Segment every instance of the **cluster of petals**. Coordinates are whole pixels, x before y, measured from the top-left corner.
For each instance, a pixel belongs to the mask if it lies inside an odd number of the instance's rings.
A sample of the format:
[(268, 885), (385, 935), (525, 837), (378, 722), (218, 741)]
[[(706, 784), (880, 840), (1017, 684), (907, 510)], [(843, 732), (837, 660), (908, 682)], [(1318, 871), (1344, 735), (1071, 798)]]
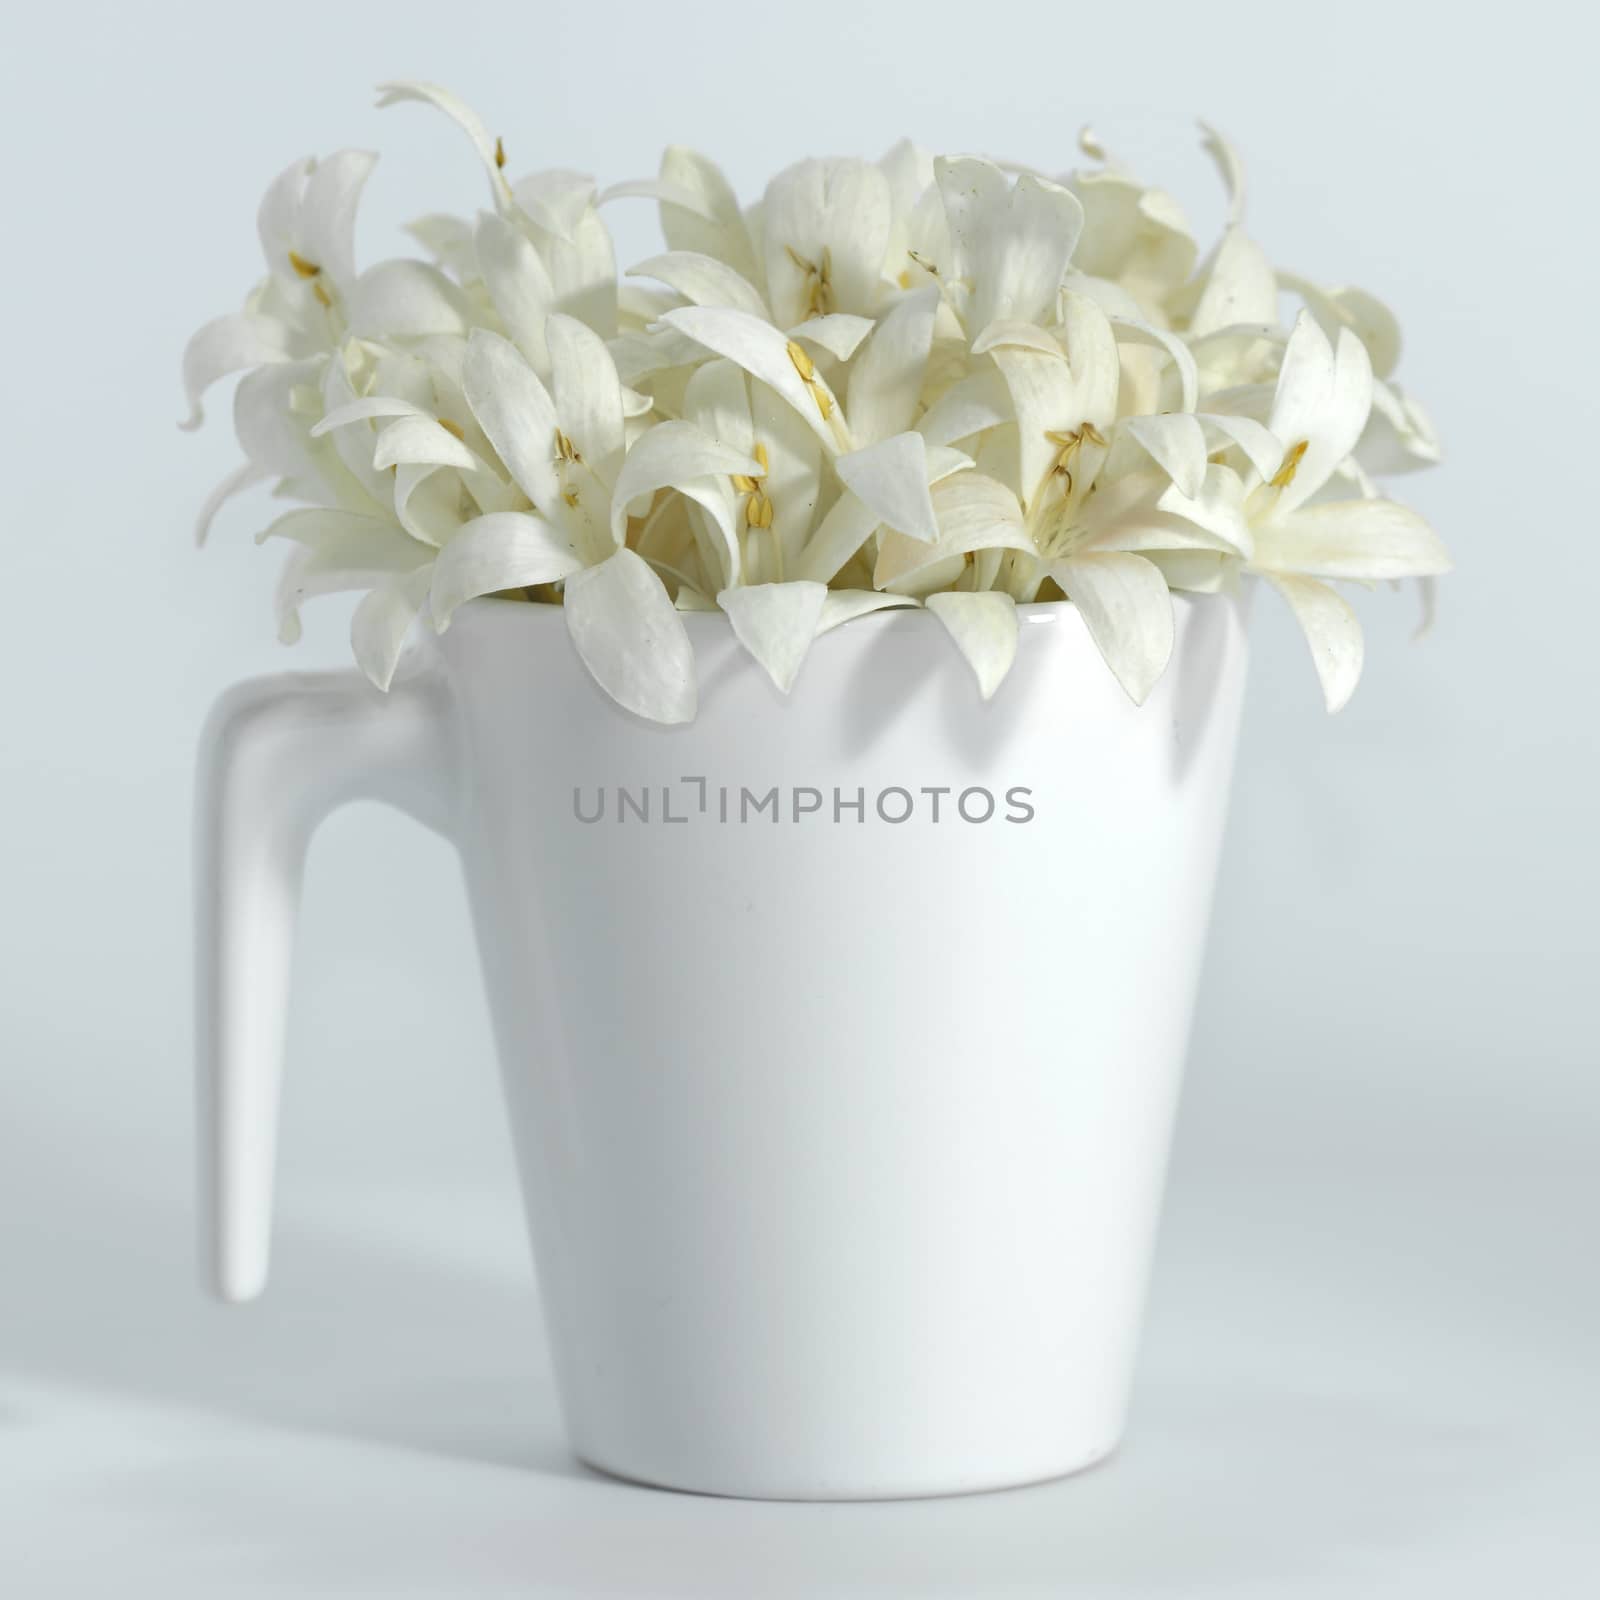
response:
[[(884, 607), (925, 607), (967, 660), (986, 699), (1004, 681), (1017, 648), (1019, 604), (1072, 604), (1123, 690), (1141, 703), (1170, 664), (1174, 593), (1225, 594), (1253, 573), (1284, 598), (1305, 633), (1330, 711), (1346, 703), (1362, 670), (1362, 631), (1336, 584), (1435, 578), (1450, 562), (1423, 519), (1379, 490), (1375, 479), (1439, 459), (1430, 423), (1393, 377), (1401, 346), (1396, 320), (1374, 296), (1276, 271), (1243, 228), (1240, 165), (1218, 135), (1201, 130), (1229, 193), (1228, 223), (1204, 255), (1171, 197), (1134, 180), (1086, 134), (1083, 168), (1059, 178), (970, 156), (935, 157), (904, 141), (879, 160), (804, 160), (774, 177), (759, 204), (743, 208), (717, 165), (689, 149), (668, 148), (655, 178), (607, 188), (566, 169), (509, 177), (505, 147), (469, 109), (436, 86), (385, 85), (380, 103), (424, 102), (452, 121), (478, 151), (490, 193), (475, 219), (428, 215), (409, 229), (424, 254), (356, 269), (354, 217), (375, 157), (355, 150), (294, 164), (269, 187), (258, 217), (268, 273), (241, 310), (201, 327), (182, 361), (193, 427), (212, 383), (239, 372), (233, 416), (245, 459), (204, 506), (200, 538), (227, 498), (260, 483), (295, 505), (259, 535), (291, 545), (276, 599), (280, 633), (293, 640), (304, 600), (333, 591), (364, 591), (351, 622), (355, 657), (384, 688), (416, 628), (447, 629), (458, 606), (484, 595), (558, 605), (587, 670), (622, 707), (664, 724), (696, 714), (695, 660), (682, 612), (717, 610), (781, 691), (790, 691), (817, 636)], [(666, 249), (619, 277), (605, 209), (642, 198), (658, 207)]]

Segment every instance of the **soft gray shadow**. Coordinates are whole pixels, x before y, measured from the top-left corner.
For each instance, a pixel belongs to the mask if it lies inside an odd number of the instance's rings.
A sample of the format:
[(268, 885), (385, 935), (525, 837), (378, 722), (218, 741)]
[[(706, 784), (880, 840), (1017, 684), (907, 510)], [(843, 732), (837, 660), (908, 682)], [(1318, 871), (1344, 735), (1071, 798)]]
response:
[[(406, 1253), (380, 1240), (344, 1240), (292, 1223), (278, 1227), (272, 1283), (261, 1300), (243, 1307), (223, 1307), (201, 1288), (193, 1254), (194, 1213), (181, 1172), (156, 1191), (129, 1186), (112, 1168), (90, 1161), (64, 1172), (58, 1153), (73, 1146), (64, 1135), (18, 1139), (14, 1128), (0, 1151), (8, 1194), (32, 1200), (0, 1206), (0, 1257), (6, 1307), (0, 1321), (0, 1378), (25, 1394), (30, 1380), (275, 1426), (583, 1480), (597, 1477), (569, 1455), (550, 1373), (531, 1268), (520, 1283)], [(0, 1412), (0, 1430), (28, 1419)]]
[(1186, 778), (1196, 756), (1205, 746), (1218, 707), (1218, 687), (1227, 657), (1228, 641), (1227, 629), (1218, 625), (1222, 619), (1207, 615), (1207, 606), (1238, 606), (1244, 603), (1232, 595), (1202, 598), (1190, 620), (1168, 671), (1174, 682), (1172, 765), (1174, 776), (1180, 783)]

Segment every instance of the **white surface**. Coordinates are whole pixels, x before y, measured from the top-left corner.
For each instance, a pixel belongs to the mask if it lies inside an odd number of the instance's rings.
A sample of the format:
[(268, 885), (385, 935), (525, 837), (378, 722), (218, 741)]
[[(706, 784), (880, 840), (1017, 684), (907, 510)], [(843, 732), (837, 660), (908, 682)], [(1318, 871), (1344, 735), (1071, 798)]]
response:
[[(783, 698), (718, 615), (685, 618), (705, 688), (694, 722), (668, 731), (618, 709), (587, 676), (558, 609), (474, 601), (386, 697), (355, 673), (274, 675), (231, 692), (208, 727), (200, 821), (203, 1122), (215, 1154), (216, 1274), (229, 1299), (251, 1300), (265, 1281), (288, 950), (306, 835), (341, 800), (378, 795), (439, 828), (460, 850), (495, 1025), (558, 1382), (577, 1455), (630, 1480), (770, 1499), (852, 1500), (940, 1494), (1045, 1481), (1104, 1457), (1120, 1439), (1163, 1175), (1207, 929), (1247, 668), (1246, 597), (1176, 601), (1174, 663), (1142, 707), (1133, 707), (1070, 607), (1024, 606), (1009, 695), (986, 704), (934, 618), (883, 611), (819, 640), (792, 695)], [(802, 791), (826, 810), (798, 816)]]
[[(1226, 1186), (1178, 1179), (1128, 1441), (1108, 1464), (1052, 1485), (956, 1500), (849, 1506), (735, 1502), (635, 1488), (587, 1472), (565, 1454), (507, 1160), (492, 1182), (470, 1189), (295, 1193), (272, 1293), (248, 1312), (207, 1305), (189, 1281), (181, 1187), (124, 1210), (114, 1230), (93, 1210), (55, 1220), (65, 1253), (52, 1271), (36, 1253), (4, 1335), (13, 1375), (0, 1393), (0, 1589), (22, 1597), (156, 1595), (168, 1600), (271, 1596), (897, 1596), (1208, 1597), (1585, 1600), (1599, 1559), (1593, 1358), (1600, 1331), (1600, 1295), (1585, 1261), (1596, 1187), (1551, 1179), (1383, 1180), (1281, 1170), (1239, 1171)], [(27, 1221), (11, 1216), (0, 1239), (14, 1258)]]
[[(1083, 1593), (1588, 1597), (1597, 1556), (1579, 1534), (1596, 1492), (1595, 1131), (1600, 1115), (1593, 979), (1600, 964), (1592, 500), (1598, 210), (1582, 179), (1600, 136), (1592, 19), (1568, 5), (1529, 0), (1496, 27), (1378, 0), (1321, 11), (1269, 3), (1081, 8), (999, 2), (953, 17), (913, 3), (611, 7), (278, 2), (245, 29), (233, 7), (60, 3), (19, 14), (0, 59), (7, 166), (4, 615), (0, 663), (0, 1592), (169, 1595), (526, 1592), (531, 1583), (685, 1593), (800, 1587), (820, 1563), (858, 1593), (993, 1593), (1019, 1571)], [(1437, 417), (1448, 465), (1405, 486), (1457, 555), (1434, 639), (1411, 649), (1408, 597), (1367, 596), (1368, 676), (1346, 713), (1328, 722), (1293, 625), (1264, 605), (1151, 1329), (1127, 1452), (1080, 1483), (951, 1506), (760, 1508), (657, 1496), (505, 1465), (560, 1461), (470, 930), (450, 854), (403, 820), (364, 808), (335, 819), (313, 852), (290, 1044), (280, 1279), (250, 1314), (207, 1308), (194, 1289), (188, 848), (193, 752), (204, 708), (237, 677), (347, 659), (341, 607), (313, 610), (297, 653), (272, 642), (270, 557), (240, 506), (199, 558), (187, 532), (201, 494), (233, 461), (226, 427), (180, 435), (177, 354), (196, 323), (235, 304), (260, 267), (252, 218), (264, 183), (299, 153), (350, 144), (382, 149), (358, 243), (367, 262), (393, 252), (403, 217), (480, 203), (482, 181), (466, 143), (422, 110), (371, 111), (371, 84), (419, 71), (458, 88), (505, 134), (514, 163), (583, 166), (607, 180), (649, 172), (669, 138), (717, 153), (745, 194), (799, 154), (882, 151), (899, 134), (1059, 166), (1082, 118), (1214, 226), (1222, 206), (1186, 120), (1200, 112), (1226, 127), (1248, 159), (1252, 232), (1283, 266), (1372, 288), (1400, 312), (1403, 375)], [(651, 247), (649, 207), (618, 208), (624, 257)]]

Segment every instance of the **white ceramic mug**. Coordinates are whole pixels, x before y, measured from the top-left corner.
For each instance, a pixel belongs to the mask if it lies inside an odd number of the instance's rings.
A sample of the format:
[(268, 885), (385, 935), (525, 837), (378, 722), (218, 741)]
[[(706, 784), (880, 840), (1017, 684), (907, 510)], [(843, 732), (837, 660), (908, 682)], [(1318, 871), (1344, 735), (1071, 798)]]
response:
[(661, 728), (616, 708), (584, 674), (557, 608), (491, 600), (469, 604), (416, 672), (385, 698), (352, 674), (281, 676), (239, 686), (218, 703), (204, 742), (199, 809), (199, 1040), (214, 1278), (227, 1299), (252, 1298), (266, 1278), (277, 1091), (293, 913), (307, 838), (331, 808), (358, 795), (392, 800), (458, 844), (487, 980), (559, 1389), (576, 1454), (596, 1466), (644, 1482), (731, 1495), (817, 1499), (930, 1495), (1021, 1484), (1081, 1469), (1112, 1451), (1120, 1435), (1229, 786), (1247, 658), (1242, 600), (1177, 598), (1173, 665), (1142, 709), (1126, 701), (1069, 605), (1024, 606), (1016, 667), (990, 704), (931, 615), (883, 611), (819, 638), (789, 699), (778, 694), (717, 615), (686, 615), (703, 683), (697, 720)]

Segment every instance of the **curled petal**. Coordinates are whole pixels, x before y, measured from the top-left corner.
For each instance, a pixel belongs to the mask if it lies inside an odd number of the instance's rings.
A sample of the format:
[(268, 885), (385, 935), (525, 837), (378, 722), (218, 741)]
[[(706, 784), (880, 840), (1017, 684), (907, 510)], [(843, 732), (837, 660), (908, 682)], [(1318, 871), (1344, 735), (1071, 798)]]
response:
[(1097, 553), (1068, 558), (1051, 564), (1050, 574), (1077, 608), (1095, 644), (1133, 703), (1142, 704), (1164, 671), (1172, 654), (1174, 629), (1171, 599), (1162, 571), (1140, 555), (1120, 553)]
[(823, 583), (801, 580), (724, 589), (717, 597), (742, 645), (763, 667), (781, 693), (789, 693), (816, 633), (828, 590)]
[(350, 295), (349, 318), (351, 333), (362, 338), (422, 338), (434, 334), (464, 335), (472, 321), (469, 306), (461, 289), (435, 267), (421, 262), (399, 259), (377, 264), (357, 278)]
[(1018, 641), (1018, 622), (1015, 604), (1010, 594), (998, 592), (954, 592), (929, 595), (924, 604), (938, 617), (974, 671), (983, 700), (990, 699), (1011, 668)]
[(600, 687), (621, 707), (655, 722), (674, 724), (693, 720), (697, 699), (693, 651), (683, 623), (661, 580), (638, 554), (623, 546), (602, 563), (579, 572), (567, 580), (563, 610), (568, 630), (581, 659)]
[(916, 540), (932, 544), (941, 532), (935, 514), (929, 486), (930, 474), (926, 442), (919, 433), (906, 432), (837, 458), (835, 464), (841, 480), (874, 512), (878, 520)]
[(458, 98), (438, 86), (418, 81), (395, 81), (378, 85), (379, 109), (405, 102), (416, 102), (431, 105), (456, 123), (469, 138), (486, 171), (496, 207), (503, 208), (509, 201), (509, 188), (500, 171), (497, 142), (479, 117)]
[(388, 691), (402, 651), (428, 595), (430, 574), (425, 567), (414, 572), (390, 578), (368, 592), (354, 610), (351, 625), (351, 641), (356, 663), (378, 689)]
[(238, 313), (216, 318), (199, 329), (188, 342), (182, 361), (182, 375), (190, 415), (179, 425), (188, 432), (198, 428), (203, 420), (202, 396), (212, 384), (233, 373), (289, 359), (286, 328), (274, 318), (254, 313)]
[(1328, 713), (1336, 713), (1346, 705), (1359, 681), (1364, 661), (1364, 641), (1359, 621), (1344, 599), (1326, 585), (1307, 577), (1273, 575), (1268, 579), (1288, 603), (1307, 640), (1322, 688)]
[(443, 633), (460, 604), (487, 594), (561, 580), (579, 570), (582, 563), (562, 534), (540, 517), (508, 511), (484, 516), (464, 525), (458, 535), (443, 547), (432, 569), (431, 610), (436, 629)]
[(495, 213), (482, 214), (473, 237), (479, 272), (509, 337), (537, 372), (548, 374), (549, 360), (546, 337), (546, 322), (557, 296), (548, 271), (535, 246), (521, 230)]
[(1257, 529), (1254, 566), (1263, 571), (1368, 581), (1439, 575), (1451, 570), (1452, 562), (1441, 540), (1418, 514), (1396, 502), (1380, 498), (1317, 503)]
[(651, 258), (630, 269), (628, 276), (653, 278), (668, 285), (695, 305), (731, 308), (765, 320), (768, 313), (760, 292), (733, 267), (714, 257), (692, 251), (676, 251)]
[(556, 464), (557, 417), (550, 395), (521, 354), (503, 338), (483, 330), (475, 330), (469, 341), (463, 371), (463, 388), (474, 417), (515, 482), (549, 520), (558, 520), (562, 487)]

